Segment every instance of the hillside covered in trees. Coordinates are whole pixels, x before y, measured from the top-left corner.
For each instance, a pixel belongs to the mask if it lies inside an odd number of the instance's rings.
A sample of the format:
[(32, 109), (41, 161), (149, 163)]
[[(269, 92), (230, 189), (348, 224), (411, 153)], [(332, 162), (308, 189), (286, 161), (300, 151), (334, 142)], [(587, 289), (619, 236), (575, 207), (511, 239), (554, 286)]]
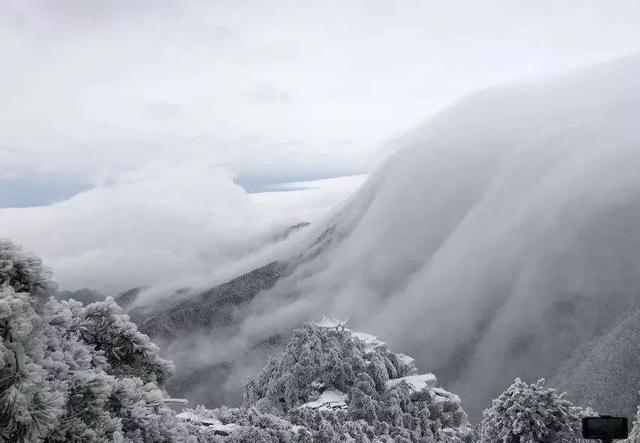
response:
[[(347, 329), (342, 322), (324, 318), (321, 322), (304, 324), (295, 330), (283, 353), (270, 358), (261, 372), (244, 384), (244, 402), (239, 408), (222, 407), (214, 410), (198, 407), (177, 412), (168, 406), (178, 400), (169, 398), (164, 387), (173, 370), (173, 364), (160, 356), (159, 348), (144, 335), (112, 299), (83, 306), (74, 300), (55, 300), (56, 287), (41, 260), (6, 240), (0, 241), (0, 442), (123, 442), (134, 443), (161, 442), (460, 442), (579, 442), (580, 417), (595, 413), (576, 406), (540, 381), (530, 385), (517, 379), (485, 412), (483, 422), (475, 426), (470, 423), (460, 398), (440, 387), (434, 374), (420, 374), (412, 357), (390, 351), (385, 343), (373, 336)], [(640, 441), (635, 427), (630, 442)]]
[[(613, 414), (632, 416), (639, 401), (640, 372), (635, 371), (640, 325), (640, 229), (640, 124), (640, 57), (636, 55), (543, 79), (485, 89), (455, 102), (406, 135), (390, 143), (392, 153), (348, 199), (267, 254), (222, 278), (197, 285), (181, 276), (167, 288), (137, 276), (132, 285), (150, 285), (149, 290), (126, 292), (118, 302), (143, 332), (151, 337), (177, 365), (177, 373), (167, 387), (174, 395), (187, 397), (210, 407), (240, 403), (242, 379), (261, 370), (269, 354), (282, 353), (295, 326), (329, 312), (350, 318), (352, 327), (384, 338), (392, 347), (411, 355), (419, 366), (437, 374), (441, 383), (464, 399), (465, 410), (475, 422), (481, 419), (483, 409), (518, 376), (531, 382), (544, 377), (580, 404)], [(196, 245), (185, 243), (185, 251)]]
[(54, 299), (55, 285), (39, 259), (4, 240), (0, 240), (0, 442), (117, 442), (180, 441), (187, 437), (186, 428), (165, 403), (166, 397), (163, 385), (173, 372), (173, 364), (159, 356), (159, 349), (131, 323), (121, 309), (111, 301), (93, 303), (85, 307), (75, 301), (58, 301)]

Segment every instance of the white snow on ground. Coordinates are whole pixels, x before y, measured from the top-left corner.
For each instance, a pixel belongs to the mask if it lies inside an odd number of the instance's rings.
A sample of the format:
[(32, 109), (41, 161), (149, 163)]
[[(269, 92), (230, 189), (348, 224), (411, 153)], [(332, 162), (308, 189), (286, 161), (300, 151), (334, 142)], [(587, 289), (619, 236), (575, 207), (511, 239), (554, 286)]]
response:
[(190, 421), (194, 423), (198, 423), (206, 425), (208, 424), (211, 425), (222, 424), (220, 421), (212, 418), (207, 418), (188, 411), (181, 412), (175, 416), (186, 421)]
[(404, 381), (408, 384), (410, 388), (416, 392), (421, 391), (425, 389), (436, 389), (437, 380), (435, 375), (430, 373), (419, 375), (412, 375), (395, 379), (388, 380), (386, 384), (388, 388), (394, 387)]
[(187, 399), (179, 398), (168, 398), (161, 400), (166, 404), (188, 404), (188, 400)]
[(341, 319), (327, 316), (323, 315), (321, 320), (313, 323), (315, 326), (325, 328), (334, 328), (343, 327), (348, 322), (348, 318), (346, 319)]
[[(375, 336), (360, 332), (353, 331), (343, 326), (348, 323), (348, 319), (342, 319), (326, 316), (323, 315), (321, 320), (313, 323), (316, 326), (326, 328), (342, 328), (346, 331), (351, 333), (351, 337), (363, 343), (366, 347), (365, 351), (372, 351), (374, 348), (387, 345)], [(409, 358), (411, 357), (405, 356), (403, 358)]]
[(424, 390), (430, 391), (433, 402), (456, 401), (460, 401), (460, 398), (456, 395), (440, 387), (436, 387), (437, 383), (437, 380), (434, 374), (428, 373), (421, 375), (412, 375), (400, 378), (388, 380), (386, 384), (388, 388), (394, 387), (405, 381), (409, 386), (412, 392), (420, 392)]
[(411, 366), (415, 367), (415, 359), (405, 354), (400, 353), (396, 353), (397, 356), (401, 362), (408, 366)]
[(362, 342), (367, 346), (366, 350), (372, 350), (376, 347), (381, 346), (385, 346), (385, 343), (380, 340), (376, 337), (372, 335), (364, 333), (358, 332), (351, 332), (352, 337)]
[(457, 395), (445, 390), (445, 389), (438, 387), (434, 387), (436, 388), (432, 388), (432, 392), (436, 395), (434, 399), (436, 402), (450, 400), (458, 401), (460, 400), (458, 396)]
[(233, 432), (239, 425), (233, 424), (224, 424), (220, 421), (216, 419), (204, 417), (188, 411), (184, 411), (184, 412), (177, 414), (176, 417), (189, 422), (199, 425), (205, 426), (219, 432), (223, 434), (229, 434)]
[(346, 400), (348, 395), (338, 390), (333, 389), (324, 391), (316, 401), (306, 403), (300, 406), (304, 408), (321, 409), (342, 409), (347, 407)]

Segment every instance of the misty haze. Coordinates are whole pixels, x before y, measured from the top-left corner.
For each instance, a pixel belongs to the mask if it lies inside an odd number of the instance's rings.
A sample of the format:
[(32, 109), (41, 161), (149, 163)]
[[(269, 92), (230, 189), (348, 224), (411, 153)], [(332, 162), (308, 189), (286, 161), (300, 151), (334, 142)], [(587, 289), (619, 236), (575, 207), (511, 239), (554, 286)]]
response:
[(640, 443), (640, 3), (632, 1), (507, 2), (214, 1), (7, 0), (0, 7), (0, 442), (189, 442), (419, 442), (486, 443), (583, 442), (583, 418), (616, 416), (616, 439)]

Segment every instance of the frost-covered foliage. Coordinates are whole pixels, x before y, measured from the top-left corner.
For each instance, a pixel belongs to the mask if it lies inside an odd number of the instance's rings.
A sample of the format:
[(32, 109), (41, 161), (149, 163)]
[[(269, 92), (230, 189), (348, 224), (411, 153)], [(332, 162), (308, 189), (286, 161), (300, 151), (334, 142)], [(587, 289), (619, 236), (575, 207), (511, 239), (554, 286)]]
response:
[(484, 411), (484, 416), (480, 433), (480, 443), (492, 443), (497, 442), (510, 443), (514, 442), (521, 443), (566, 443), (583, 441), (581, 437), (581, 420), (583, 416), (593, 415), (593, 411), (583, 409), (574, 405), (568, 400), (564, 398), (564, 394), (559, 394), (552, 388), (545, 387), (545, 380), (541, 379), (532, 384), (528, 384), (518, 379), (497, 398), (493, 400), (492, 406)]
[(293, 425), (286, 419), (269, 414), (260, 412), (254, 408), (229, 408), (223, 407), (213, 410), (208, 410), (201, 407), (177, 415), (187, 423), (189, 434), (194, 437), (200, 442), (223, 442), (227, 443), (240, 442), (297, 442), (311, 442), (311, 434), (305, 428)]
[(5, 441), (34, 441), (48, 433), (63, 414), (64, 398), (45, 367), (45, 357), (47, 326), (42, 317), (49, 294), (55, 288), (39, 259), (16, 248), (9, 242), (0, 240), (0, 440)]
[(139, 332), (135, 324), (130, 322), (119, 306), (110, 302), (98, 302), (89, 305), (81, 311), (83, 329), (82, 334), (86, 342), (94, 346), (97, 351), (103, 350), (106, 358), (111, 367), (114, 374), (121, 375), (135, 376), (147, 382), (156, 382), (163, 383), (174, 373), (174, 367), (171, 362), (160, 358), (158, 347), (145, 335)]
[(173, 364), (161, 358), (157, 347), (129, 321), (128, 316), (110, 299), (84, 306), (74, 301), (58, 301), (53, 298), (56, 289), (41, 261), (5, 240), (0, 242), (0, 441), (23, 442), (185, 442), (191, 443), (217, 441), (243, 442), (404, 441), (411, 442), (470, 441), (470, 428), (459, 398), (437, 387), (435, 375), (418, 375), (412, 358), (390, 352), (385, 344), (370, 336), (353, 332), (340, 326), (307, 324), (296, 330), (284, 353), (270, 361), (259, 375), (245, 386), (245, 403), (242, 408), (210, 411), (201, 408), (176, 415), (164, 404), (167, 398), (163, 385), (173, 372)]
[[(295, 331), (283, 354), (270, 360), (261, 373), (245, 385), (245, 403), (242, 408), (233, 410), (189, 411), (186, 416), (195, 428), (210, 429), (220, 441), (336, 442), (341, 441), (366, 442), (460, 442), (471, 441), (471, 429), (458, 397), (436, 386), (436, 378), (432, 374), (418, 375), (412, 358), (388, 350), (386, 344), (369, 335), (353, 332), (340, 326), (322, 325), (306, 324)], [(220, 423), (225, 426), (226, 436), (222, 436)]]
[[(418, 374), (412, 357), (391, 352), (385, 343), (370, 335), (354, 332), (337, 323), (305, 324), (296, 330), (282, 355), (271, 359), (257, 376), (245, 384), (245, 404), (238, 409), (189, 410), (177, 415), (167, 406), (164, 384), (174, 371), (172, 363), (161, 358), (158, 349), (111, 299), (84, 306), (74, 301), (57, 301), (53, 298), (56, 288), (41, 261), (5, 240), (0, 240), (0, 442), (117, 442), (121, 443), (174, 442), (200, 443), (279, 442), (307, 443), (316, 442), (472, 442), (475, 438), (459, 397), (438, 387), (434, 374)], [(579, 442), (580, 417), (591, 412), (576, 407), (540, 380), (531, 386), (517, 379), (485, 412), (479, 435), (482, 442)], [(638, 419), (630, 441), (639, 442)]]
[(166, 397), (162, 384), (172, 372), (172, 364), (160, 358), (157, 348), (128, 321), (128, 317), (111, 301), (92, 304), (84, 308), (77, 302), (59, 302), (53, 299), (55, 287), (40, 260), (5, 240), (0, 240), (0, 441), (21, 442), (44, 441), (48, 443), (73, 441), (92, 442), (164, 442), (181, 441), (186, 438), (186, 427), (163, 402)]

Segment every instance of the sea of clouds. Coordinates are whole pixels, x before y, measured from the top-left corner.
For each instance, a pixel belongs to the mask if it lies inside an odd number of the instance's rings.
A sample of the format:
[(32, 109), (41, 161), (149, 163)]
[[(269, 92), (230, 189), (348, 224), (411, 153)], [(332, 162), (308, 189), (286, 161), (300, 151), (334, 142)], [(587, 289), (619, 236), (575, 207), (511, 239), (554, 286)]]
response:
[(475, 417), (514, 378), (554, 377), (564, 363), (583, 356), (591, 341), (640, 308), (637, 296), (640, 285), (640, 125), (640, 57), (629, 57), (533, 83), (516, 84), (481, 91), (455, 104), (400, 141), (401, 147), (346, 203), (309, 230), (308, 249), (326, 232), (324, 252), (300, 263), (295, 272), (257, 298), (234, 343), (251, 343), (272, 334), (285, 334), (295, 323), (329, 313), (350, 318), (354, 328), (380, 335), (395, 348), (416, 357), (422, 369), (435, 372), (447, 387), (460, 394)]

